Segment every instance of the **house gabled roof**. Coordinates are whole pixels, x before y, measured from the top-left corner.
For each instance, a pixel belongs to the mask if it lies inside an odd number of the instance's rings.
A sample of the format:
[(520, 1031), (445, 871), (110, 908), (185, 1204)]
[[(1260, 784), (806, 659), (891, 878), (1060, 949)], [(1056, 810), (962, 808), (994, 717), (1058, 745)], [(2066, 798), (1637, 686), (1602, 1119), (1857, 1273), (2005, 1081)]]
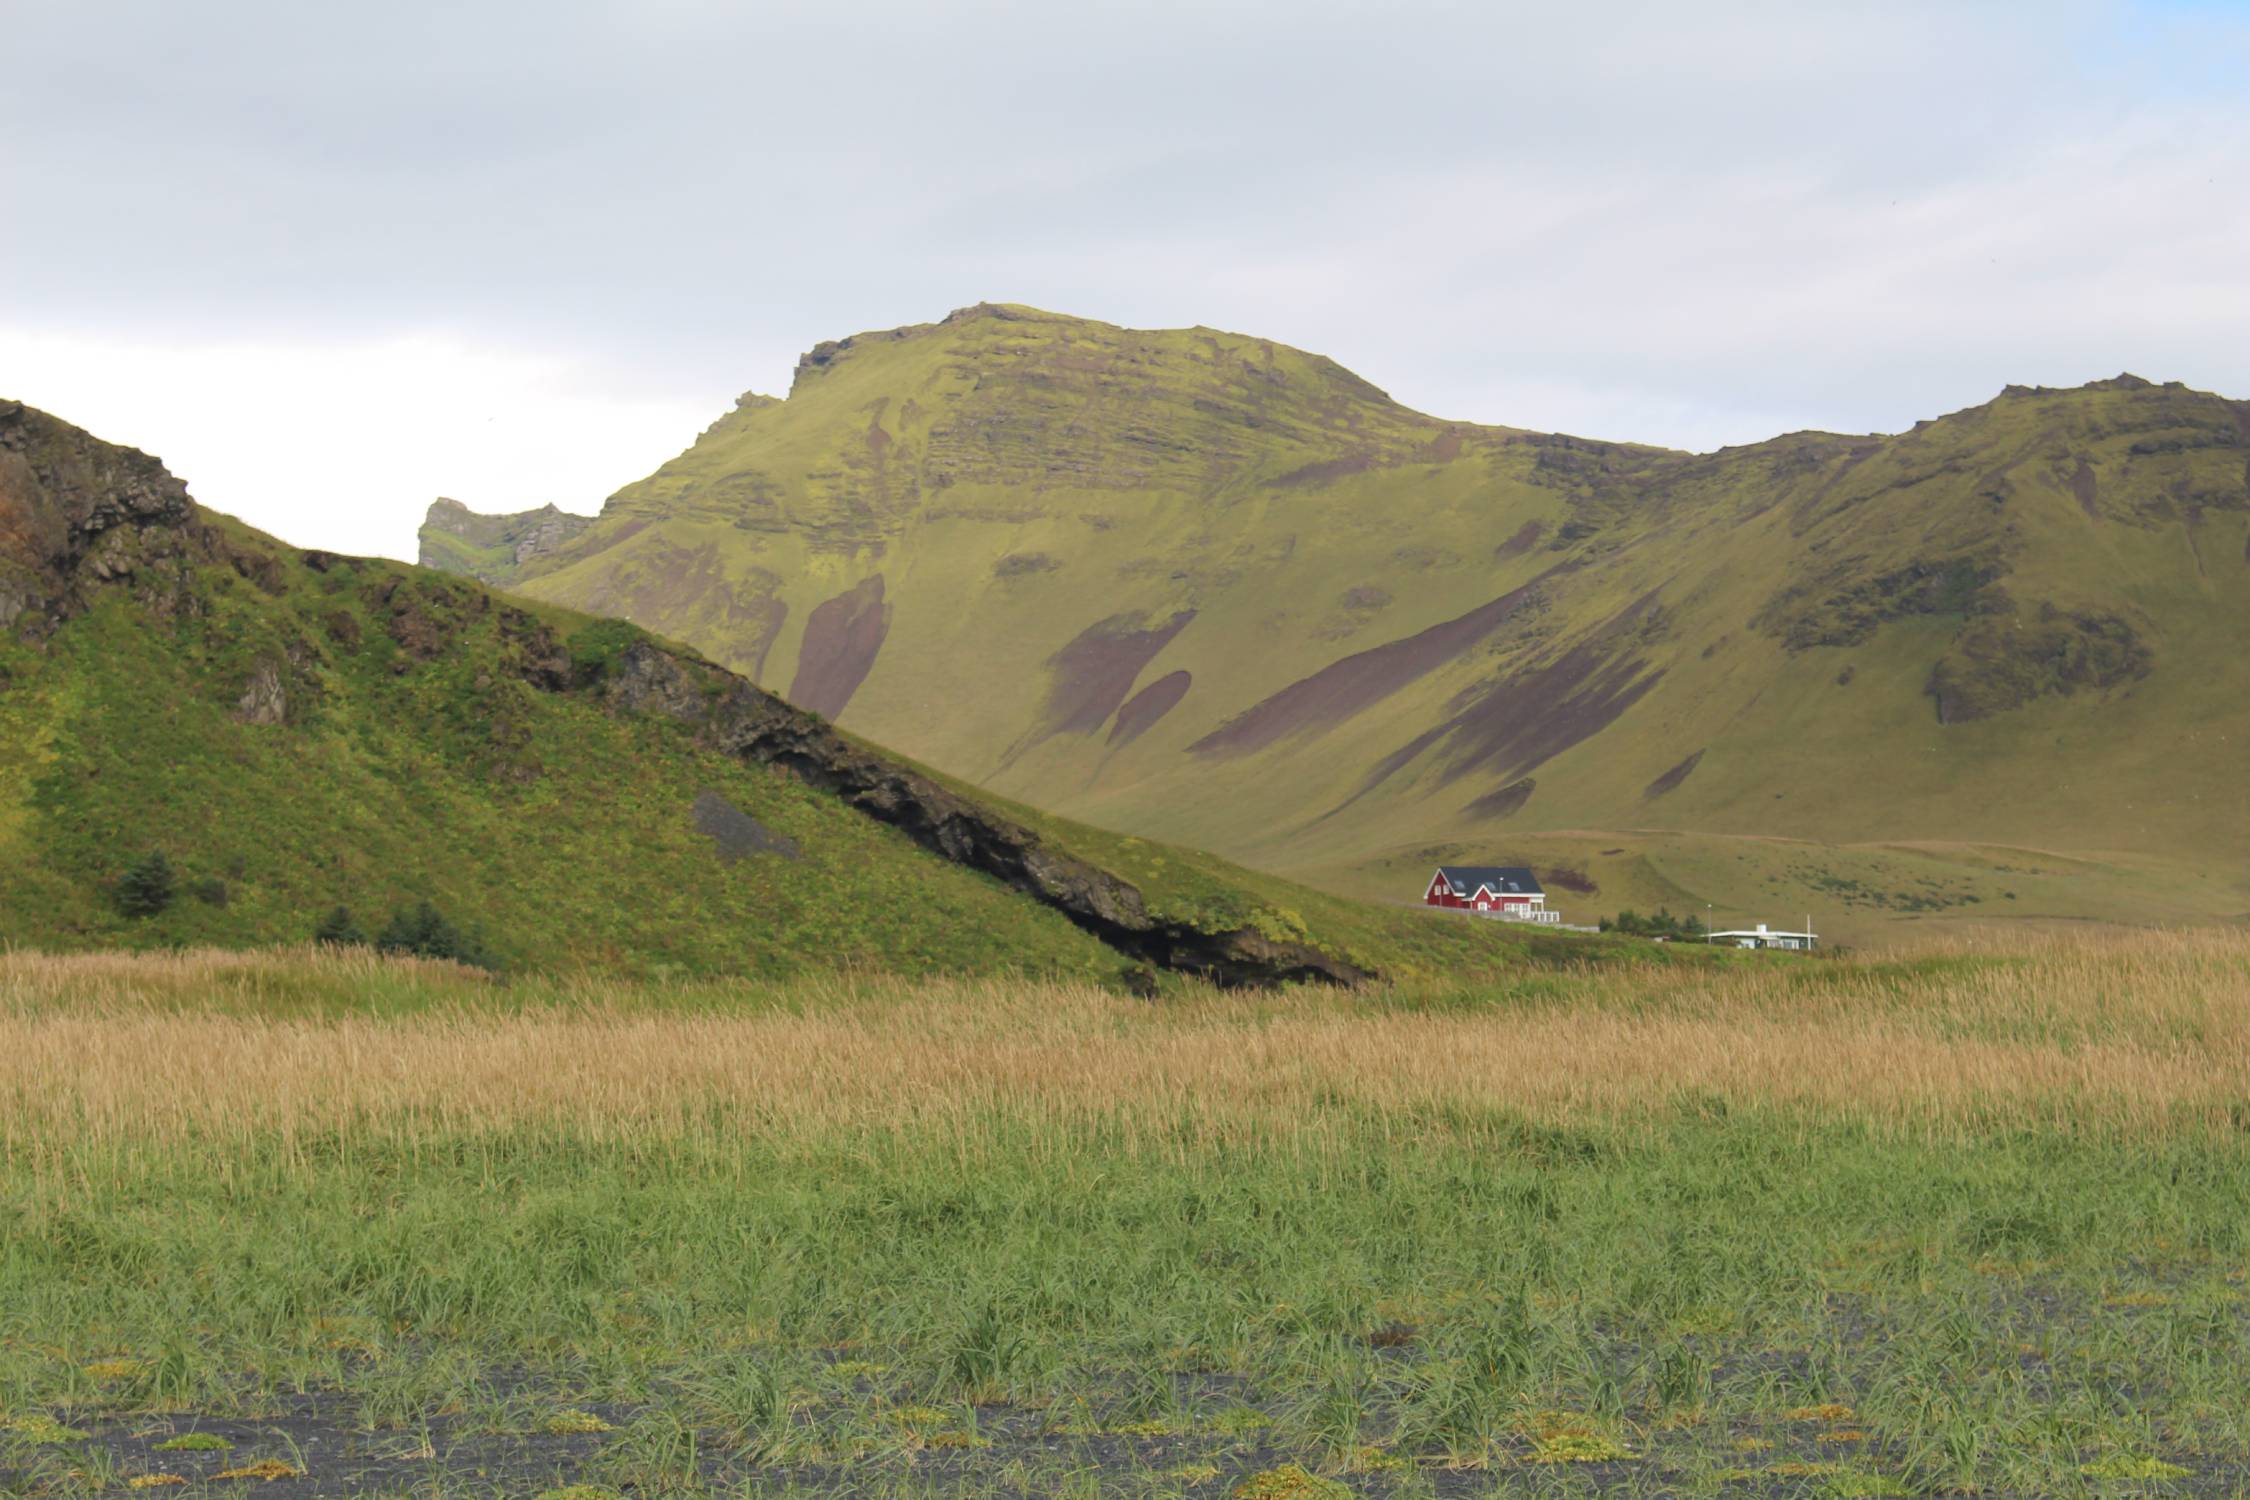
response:
[(1456, 897), (1466, 898), (1472, 895), (1481, 887), (1488, 888), (1496, 894), (1543, 895), (1543, 889), (1531, 870), (1526, 867), (1441, 866), (1437, 870)]

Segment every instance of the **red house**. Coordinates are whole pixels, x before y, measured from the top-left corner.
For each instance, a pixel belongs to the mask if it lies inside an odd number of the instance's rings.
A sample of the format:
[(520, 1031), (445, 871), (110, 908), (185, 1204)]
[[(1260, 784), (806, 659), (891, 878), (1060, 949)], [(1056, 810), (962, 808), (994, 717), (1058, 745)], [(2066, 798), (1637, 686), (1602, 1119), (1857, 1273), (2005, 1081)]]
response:
[(1512, 919), (1539, 922), (1559, 922), (1560, 914), (1546, 908), (1544, 890), (1530, 869), (1522, 867), (1439, 866), (1425, 893), (1425, 904)]

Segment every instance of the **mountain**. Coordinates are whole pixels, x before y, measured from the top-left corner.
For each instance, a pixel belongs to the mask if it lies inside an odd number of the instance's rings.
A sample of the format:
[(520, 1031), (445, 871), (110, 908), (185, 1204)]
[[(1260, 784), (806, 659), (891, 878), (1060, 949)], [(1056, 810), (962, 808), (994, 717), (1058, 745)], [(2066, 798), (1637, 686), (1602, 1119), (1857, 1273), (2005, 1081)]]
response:
[[(1199, 852), (1117, 837), (1004, 805), (854, 740), (697, 655), (623, 623), (498, 597), (477, 583), (425, 569), (296, 549), (197, 505), (159, 462), (16, 403), (0, 402), (0, 943), (53, 948), (305, 941), (334, 906), (349, 905), (367, 930), (426, 900), (510, 967), (761, 974), (843, 969), (966, 973), (1014, 971), (1144, 983), (1156, 967), (1237, 983), (1484, 972), (1587, 948), (1565, 940), (1370, 908), (1238, 869)], [(157, 914), (126, 915), (127, 874), (153, 850), (175, 868), (177, 899)]]
[(1705, 455), (1431, 419), (1321, 356), (1217, 330), (1142, 331), (990, 304), (917, 326), (824, 343), (803, 357), (787, 400), (747, 395), (682, 454), (613, 497), (583, 533), (526, 559), (509, 584), (534, 598), (627, 618), (683, 640), (800, 705), (992, 791), (1116, 830), (1210, 847), (1243, 862), (1375, 899), (1412, 900), (1438, 858), (1532, 865), (1580, 914), (1664, 903), (1727, 921), (1815, 914), (1834, 933), (1864, 938), (2002, 919), (2147, 922), (2235, 917), (2250, 909), (2250, 807), (2240, 763), (2249, 738), (2250, 405), (2127, 376), (2075, 390), (2012, 387), (1990, 402), (1890, 436), (1803, 432)]
[(553, 552), (587, 530), (592, 518), (567, 513), (550, 504), (535, 510), (504, 514), (477, 514), (457, 500), (441, 497), (430, 506), (420, 531), (419, 564), (471, 576), (487, 583), (505, 585), (512, 582), (541, 556)]

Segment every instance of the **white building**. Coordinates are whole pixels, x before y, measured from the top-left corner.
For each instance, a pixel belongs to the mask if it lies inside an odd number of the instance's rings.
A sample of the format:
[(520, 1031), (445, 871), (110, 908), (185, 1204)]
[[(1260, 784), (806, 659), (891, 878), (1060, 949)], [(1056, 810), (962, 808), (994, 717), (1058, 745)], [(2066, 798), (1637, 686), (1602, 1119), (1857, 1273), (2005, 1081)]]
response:
[(1817, 947), (1817, 935), (1811, 931), (1787, 931), (1770, 929), (1767, 924), (1761, 922), (1753, 929), (1715, 931), (1709, 934), (1710, 943), (1757, 949), (1771, 948), (1804, 951)]

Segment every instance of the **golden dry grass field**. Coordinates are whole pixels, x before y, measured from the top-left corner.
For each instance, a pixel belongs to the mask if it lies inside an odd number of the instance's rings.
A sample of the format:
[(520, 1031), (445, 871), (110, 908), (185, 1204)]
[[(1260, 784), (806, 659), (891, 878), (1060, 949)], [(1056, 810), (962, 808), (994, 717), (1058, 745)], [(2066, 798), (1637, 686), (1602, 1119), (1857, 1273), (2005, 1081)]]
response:
[[(647, 987), (603, 981), (505, 986), (448, 965), (314, 955), (10, 956), (0, 962), (0, 1091), (11, 1152), (269, 1131), (282, 1138), (350, 1129), (397, 1137), (542, 1125), (607, 1137), (697, 1138), (749, 1119), (778, 1139), (842, 1129), (945, 1129), (996, 1117), (1061, 1130), (1099, 1121), (1133, 1135), (1193, 1120), (1214, 1133), (1317, 1142), (1343, 1109), (1377, 1119), (1505, 1108), (1540, 1124), (1647, 1124), (1714, 1105), (1873, 1128), (1955, 1134), (1998, 1127), (2230, 1132), (2250, 1091), (2250, 943), (2228, 932), (2046, 941), (2028, 957), (1957, 943), (1909, 961), (1775, 962), (1710, 970), (1602, 967), (1470, 992), (1208, 994), (1156, 1007), (1102, 987), (1028, 982), (829, 981), (774, 987)], [(410, 998), (411, 1011), (354, 1013), (349, 991), (358, 980)]]

